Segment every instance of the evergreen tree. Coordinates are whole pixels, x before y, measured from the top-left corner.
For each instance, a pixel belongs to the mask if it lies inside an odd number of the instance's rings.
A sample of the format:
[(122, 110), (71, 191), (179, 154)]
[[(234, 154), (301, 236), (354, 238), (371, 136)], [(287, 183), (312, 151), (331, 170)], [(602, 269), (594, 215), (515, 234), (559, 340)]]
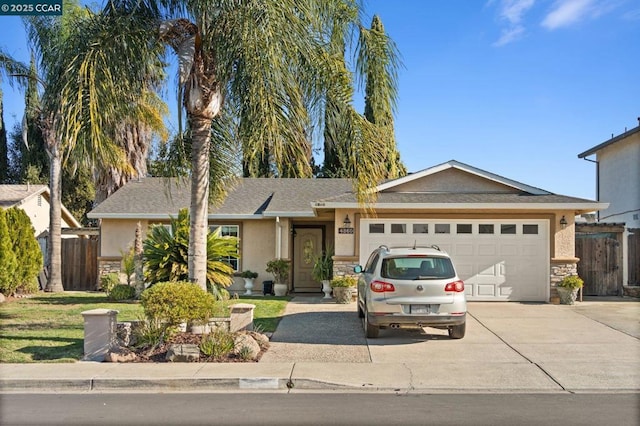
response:
[(14, 207), (5, 211), (9, 234), (12, 245), (12, 249), (17, 261), (13, 281), (15, 284), (16, 289), (30, 293), (38, 290), (37, 277), (43, 265), (43, 256), (40, 247), (34, 234), (35, 232), (30, 219), (24, 210)]
[(395, 58), (394, 45), (389, 42), (381, 20), (378, 16), (374, 15), (371, 26), (371, 30), (363, 35), (362, 44), (368, 44), (366, 48), (361, 50), (361, 55), (370, 55), (361, 59), (363, 66), (362, 70), (366, 77), (365, 96), (365, 118), (370, 122), (378, 126), (385, 135), (386, 147), (385, 151), (386, 159), (387, 178), (391, 179), (406, 176), (406, 169), (400, 159), (400, 155), (397, 148), (394, 132), (393, 110), (397, 92), (395, 72), (396, 66), (393, 59)]
[(3, 93), (0, 87), (0, 184), (10, 183), (9, 151), (8, 148), (6, 127), (5, 126), (3, 112)]
[(12, 248), (12, 240), (9, 231), (7, 220), (7, 215), (5, 209), (0, 209), (0, 293), (10, 297), (14, 294), (17, 287), (15, 280), (15, 276), (17, 264), (17, 260), (14, 252)]

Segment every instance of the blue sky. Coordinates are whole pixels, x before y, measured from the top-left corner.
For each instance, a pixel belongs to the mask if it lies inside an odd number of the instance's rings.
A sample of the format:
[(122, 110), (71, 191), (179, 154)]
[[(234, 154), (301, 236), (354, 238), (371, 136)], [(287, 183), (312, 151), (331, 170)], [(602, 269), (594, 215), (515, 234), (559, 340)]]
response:
[[(399, 74), (399, 99), (395, 124), (397, 140), (402, 159), (410, 171), (417, 171), (453, 159), (534, 186), (561, 194), (593, 199), (595, 195), (595, 164), (576, 158), (578, 154), (637, 125), (640, 114), (640, 1), (634, 0), (365, 0), (366, 24), (374, 13), (379, 15), (400, 50), (404, 65)], [(28, 60), (20, 18), (0, 16), (0, 46), (19, 59)], [(8, 127), (22, 118), (23, 97), (3, 82), (5, 121)], [(363, 101), (357, 98), (356, 105), (361, 106)]]

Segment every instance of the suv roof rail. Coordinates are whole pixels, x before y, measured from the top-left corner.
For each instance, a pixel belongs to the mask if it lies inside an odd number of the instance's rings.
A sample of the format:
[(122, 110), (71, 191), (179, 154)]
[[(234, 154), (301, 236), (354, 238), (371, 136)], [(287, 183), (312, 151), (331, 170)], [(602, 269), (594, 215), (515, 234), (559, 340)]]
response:
[(382, 249), (383, 249), (388, 252), (389, 251), (389, 247), (386, 245), (380, 245), (379, 248)]
[(428, 248), (434, 249), (438, 251), (443, 251), (439, 246), (435, 245), (423, 246), (419, 246), (415, 245), (410, 247), (408, 246), (391, 246), (391, 247), (384, 245), (382, 245), (378, 248), (382, 248), (388, 251), (390, 250), (388, 249), (408, 249), (415, 250), (421, 248), (421, 249)]

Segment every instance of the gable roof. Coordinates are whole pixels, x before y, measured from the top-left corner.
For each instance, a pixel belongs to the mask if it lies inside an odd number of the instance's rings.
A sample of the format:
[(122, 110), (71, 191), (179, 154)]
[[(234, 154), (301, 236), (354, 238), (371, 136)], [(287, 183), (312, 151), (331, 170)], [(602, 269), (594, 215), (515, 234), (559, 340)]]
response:
[(10, 185), (4, 184), (0, 186), (0, 207), (7, 209), (24, 203), (30, 199), (46, 192), (48, 193), (48, 187), (45, 185)]
[[(640, 132), (640, 125), (631, 129), (596, 146), (591, 148), (588, 150), (578, 154), (578, 158), (584, 158), (593, 154), (605, 148), (623, 140), (636, 133)], [(639, 122), (640, 124), (640, 117)]]
[(394, 180), (388, 181), (376, 187), (375, 191), (382, 192), (391, 188), (413, 181), (450, 169), (455, 169), (463, 171), (487, 180), (501, 184), (512, 188), (516, 190), (536, 195), (551, 194), (550, 192), (534, 187), (485, 171), (455, 160), (449, 161)]
[[(453, 160), (405, 177), (385, 182), (377, 187), (377, 200), (371, 207), (379, 209), (483, 209), (509, 210), (574, 210), (578, 212), (588, 212), (604, 208), (608, 205), (589, 200), (559, 195), (505, 178)], [(210, 207), (209, 219), (258, 219), (268, 217), (317, 217), (317, 209), (334, 208), (361, 208), (353, 191), (351, 179), (257, 178), (239, 178), (221, 205)], [(190, 206), (190, 184), (176, 179), (154, 178), (145, 178), (135, 181), (130, 181), (90, 212), (87, 217), (101, 219), (106, 218), (163, 220), (177, 216), (179, 210)], [(389, 190), (449, 169), (459, 170), (513, 189), (508, 192), (406, 192)]]
[[(50, 191), (48, 186), (40, 184), (34, 185), (29, 184), (23, 185), (10, 185), (4, 184), (0, 186), (0, 208), (5, 208), (18, 207), (31, 199), (40, 195), (44, 196), (47, 200), (48, 203), (50, 199)], [(61, 212), (64, 219), (68, 224), (74, 227), (81, 227), (82, 225), (63, 204), (61, 207)]]

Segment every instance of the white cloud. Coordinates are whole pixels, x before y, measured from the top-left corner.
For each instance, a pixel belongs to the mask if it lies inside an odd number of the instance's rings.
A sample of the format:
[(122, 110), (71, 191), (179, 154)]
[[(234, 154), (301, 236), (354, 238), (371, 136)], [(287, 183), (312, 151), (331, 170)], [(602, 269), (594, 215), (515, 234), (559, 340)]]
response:
[(627, 20), (640, 20), (640, 9), (637, 9), (626, 12), (623, 16), (623, 18)]
[(493, 45), (499, 47), (510, 43), (519, 39), (524, 32), (525, 31), (524, 27), (520, 26), (514, 26), (503, 30), (500, 39), (496, 41)]
[(543, 20), (541, 25), (550, 30), (554, 30), (563, 27), (569, 26), (587, 19), (594, 19), (620, 6), (622, 2), (615, 0), (556, 0), (551, 10)]
[[(500, 0), (499, 6), (499, 15), (501, 20), (506, 22), (506, 28), (503, 28), (500, 39), (494, 43), (494, 46), (502, 46), (517, 40), (525, 33), (525, 27), (522, 23), (525, 15), (533, 6), (535, 4), (535, 0)], [(492, 5), (495, 1), (491, 0), (487, 5)]]

